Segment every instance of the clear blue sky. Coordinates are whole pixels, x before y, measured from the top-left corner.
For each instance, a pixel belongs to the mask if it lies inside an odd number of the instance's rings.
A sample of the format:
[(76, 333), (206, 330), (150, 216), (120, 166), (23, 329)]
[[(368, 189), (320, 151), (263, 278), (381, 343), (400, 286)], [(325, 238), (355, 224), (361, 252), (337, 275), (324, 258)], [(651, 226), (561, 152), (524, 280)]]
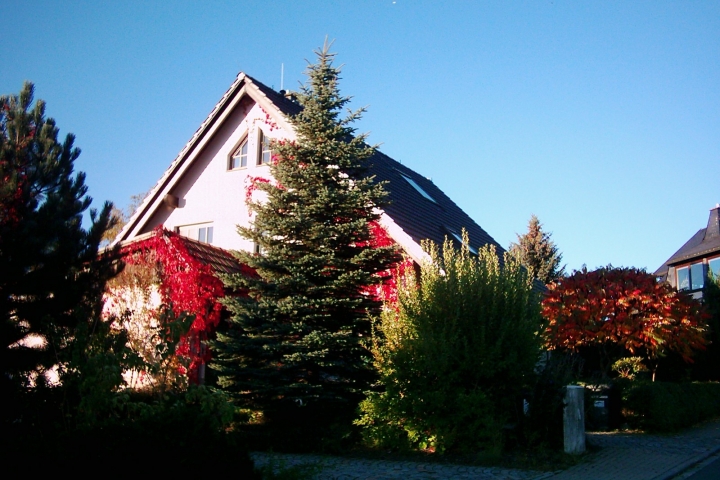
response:
[(655, 269), (707, 222), (709, 209), (720, 201), (720, 2), (716, 1), (549, 1), (513, 2), (385, 0), (359, 1), (164, 1), (82, 2), (4, 0), (0, 5), (0, 94), (17, 93), (26, 78), (36, 84), (36, 98), (45, 99), (63, 134), (73, 131), (83, 152), (76, 167), (86, 172), (94, 207), (107, 199), (125, 207), (131, 196), (151, 188), (241, 70), (279, 90), (281, 67), (284, 63), (284, 87), (294, 88), (302, 80), (306, 62), (328, 34), (343, 66), (342, 92), (354, 96), (353, 107), (370, 107), (358, 126), (387, 154), (429, 177), (504, 247), (525, 231), (530, 214), (537, 215), (564, 255), (569, 270), (609, 264)]

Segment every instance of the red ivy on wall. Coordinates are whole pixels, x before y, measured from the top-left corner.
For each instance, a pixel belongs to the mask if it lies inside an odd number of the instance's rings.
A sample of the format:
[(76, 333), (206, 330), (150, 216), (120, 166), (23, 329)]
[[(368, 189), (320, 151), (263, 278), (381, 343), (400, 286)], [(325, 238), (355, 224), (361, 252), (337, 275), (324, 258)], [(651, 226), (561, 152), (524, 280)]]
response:
[[(162, 226), (155, 229), (154, 234), (149, 238), (126, 247), (123, 252), (125, 263), (132, 264), (153, 261), (158, 263), (160, 276), (159, 289), (163, 304), (170, 306), (176, 314), (186, 312), (196, 316), (188, 332), (183, 336), (176, 348), (176, 354), (188, 358), (190, 363), (187, 373), (191, 382), (197, 382), (198, 367), (210, 360), (210, 353), (205, 345), (209, 333), (218, 325), (222, 308), (218, 300), (224, 296), (223, 284), (214, 274), (211, 267), (195, 258), (189, 253), (184, 240), (180, 235), (166, 230)], [(153, 256), (133, 255), (137, 251), (153, 251)], [(154, 268), (156, 265), (147, 265)]]
[[(222, 307), (218, 300), (225, 295), (223, 283), (214, 273), (211, 267), (192, 256), (186, 245), (187, 240), (175, 233), (166, 230), (161, 226), (156, 228), (153, 236), (125, 247), (122, 252), (124, 261), (129, 265), (145, 266), (157, 269), (159, 278), (158, 290), (163, 304), (171, 307), (175, 314), (186, 312), (195, 316), (188, 332), (183, 336), (176, 348), (176, 355), (187, 358), (190, 362), (188, 369), (178, 373), (187, 374), (191, 382), (198, 382), (198, 367), (211, 359), (211, 353), (206, 346), (208, 336), (219, 324)], [(397, 278), (413, 266), (412, 260), (407, 259), (393, 268), (381, 273), (382, 283), (368, 289), (367, 293), (393, 306), (397, 299)], [(396, 244), (384, 228), (376, 222), (370, 224), (372, 235), (370, 243), (373, 247), (386, 247)], [(152, 255), (137, 255), (138, 252), (152, 252)], [(248, 267), (244, 274), (254, 274)]]
[[(397, 305), (398, 278), (402, 278), (408, 271), (413, 268), (414, 263), (410, 258), (406, 258), (391, 268), (379, 274), (382, 279), (380, 284), (368, 289), (368, 293), (375, 296), (379, 300), (383, 301), (387, 305)], [(397, 245), (384, 228), (377, 222), (370, 222), (371, 236), (370, 245), (375, 248), (386, 247)]]

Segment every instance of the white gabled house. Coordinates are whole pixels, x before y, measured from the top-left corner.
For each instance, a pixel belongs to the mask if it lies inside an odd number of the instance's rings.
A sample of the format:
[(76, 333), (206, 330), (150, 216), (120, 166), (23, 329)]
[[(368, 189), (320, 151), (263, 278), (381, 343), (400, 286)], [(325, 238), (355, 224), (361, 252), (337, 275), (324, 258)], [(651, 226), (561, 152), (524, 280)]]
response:
[[(295, 139), (291, 118), (301, 107), (281, 92), (277, 92), (241, 72), (112, 243), (126, 245), (147, 234), (160, 225), (183, 236), (227, 250), (254, 250), (254, 245), (236, 232), (236, 225), (248, 225), (250, 217), (245, 201), (251, 177), (270, 177), (269, 167), (270, 155), (267, 145), (269, 139)], [(504, 249), (428, 179), (378, 151), (371, 159), (370, 173), (379, 181), (387, 181), (390, 204), (384, 208), (381, 223), (391, 237), (413, 261), (420, 262), (425, 255), (420, 246), (421, 240), (428, 239), (441, 244), (446, 236), (460, 243), (462, 228), (468, 231), (471, 250), (488, 243), (495, 245), (500, 256)]]

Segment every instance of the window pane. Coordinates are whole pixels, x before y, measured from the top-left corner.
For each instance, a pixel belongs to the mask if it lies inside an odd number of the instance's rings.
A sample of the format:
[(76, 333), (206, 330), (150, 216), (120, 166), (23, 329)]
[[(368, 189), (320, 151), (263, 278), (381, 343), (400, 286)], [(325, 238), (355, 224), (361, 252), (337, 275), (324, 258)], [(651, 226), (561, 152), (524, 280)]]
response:
[(270, 140), (268, 137), (267, 138), (261, 130), (260, 132), (260, 142), (259, 153), (257, 161), (259, 165), (265, 164), (269, 164), (271, 159)]
[(686, 267), (677, 269), (677, 280), (678, 290), (684, 290), (689, 289), (690, 286), (689, 269)]
[(709, 268), (710, 272), (712, 272), (714, 278), (716, 279), (720, 278), (720, 258), (716, 258), (709, 261)]
[(213, 241), (213, 227), (212, 226), (207, 228), (207, 237), (206, 241), (211, 244)]
[(237, 151), (234, 153), (230, 163), (230, 169), (234, 169), (247, 167), (248, 147), (248, 143), (246, 139)]
[(239, 166), (243, 167), (247, 167), (248, 148), (248, 144), (246, 140), (245, 142), (241, 148), (240, 161), (241, 165)]
[(704, 271), (702, 263), (697, 263), (690, 266), (691, 287), (692, 290), (699, 289), (703, 288), (704, 282)]
[(433, 202), (433, 203), (437, 203), (435, 199), (431, 196), (421, 187), (414, 180), (409, 177), (408, 177), (401, 173), (401, 176), (418, 192), (425, 198)]
[(200, 228), (199, 229), (198, 240), (201, 242), (205, 242), (206, 240), (206, 233), (207, 229), (204, 227)]

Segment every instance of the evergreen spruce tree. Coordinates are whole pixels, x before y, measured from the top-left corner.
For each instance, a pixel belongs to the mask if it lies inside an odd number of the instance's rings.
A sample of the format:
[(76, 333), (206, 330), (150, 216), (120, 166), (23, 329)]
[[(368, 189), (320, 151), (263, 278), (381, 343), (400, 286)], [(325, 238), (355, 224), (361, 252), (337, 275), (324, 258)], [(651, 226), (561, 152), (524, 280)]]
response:
[(217, 335), (215, 366), (221, 386), (234, 393), (242, 405), (270, 412), (285, 405), (355, 405), (375, 377), (369, 352), (362, 343), (371, 333), (370, 317), (379, 315), (381, 305), (366, 289), (379, 281), (377, 274), (390, 268), (400, 257), (394, 248), (373, 246), (370, 223), (379, 219), (377, 207), (382, 205), (387, 194), (382, 186), (367, 175), (368, 161), (374, 150), (365, 143), (366, 135), (356, 135), (350, 124), (359, 118), (363, 109), (340, 118), (341, 111), (350, 99), (339, 94), (339, 69), (333, 66), (334, 53), (329, 53), (327, 41), (321, 51), (316, 51), (318, 61), (307, 68), (308, 79), (296, 98), (303, 110), (291, 119), (297, 135), (297, 141), (278, 141), (271, 144), (274, 156), (270, 167), (274, 182), (256, 184), (267, 196), (266, 200), (249, 203), (255, 219), (249, 228), (238, 227), (239, 233), (260, 246), (260, 254), (238, 252), (239, 260), (257, 271), (256, 279), (238, 275), (225, 277), (226, 285), (237, 291), (248, 291), (248, 296), (229, 297), (225, 303), (233, 315), (228, 330)]
[(37, 376), (35, 383), (42, 383), (43, 374), (55, 365), (66, 366), (77, 351), (74, 347), (80, 331), (90, 332), (96, 330), (92, 323), (99, 321), (102, 295), (106, 280), (116, 273), (113, 255), (98, 256), (98, 246), (103, 232), (113, 224), (110, 215), (112, 205), (106, 202), (100, 213), (90, 210), (91, 226), (86, 231), (82, 226), (82, 215), (91, 206), (83, 173), (73, 174), (74, 163), (81, 151), (73, 146), (74, 136), (69, 133), (63, 142), (58, 140), (58, 129), (53, 119), (45, 117), (45, 103), (40, 99), (33, 105), (34, 86), (26, 81), (20, 95), (0, 96), (0, 380), (4, 402), (16, 403), (10, 407), (5, 403), (4, 420), (17, 423), (24, 393), (28, 391), (32, 378)]
[(552, 240), (550, 233), (543, 231), (541, 224), (536, 216), (532, 215), (528, 225), (528, 232), (523, 235), (517, 235), (519, 241), (510, 245), (509, 252), (520, 260), (521, 264), (529, 271), (534, 278), (546, 285), (565, 275), (565, 266), (561, 266), (562, 255)]

